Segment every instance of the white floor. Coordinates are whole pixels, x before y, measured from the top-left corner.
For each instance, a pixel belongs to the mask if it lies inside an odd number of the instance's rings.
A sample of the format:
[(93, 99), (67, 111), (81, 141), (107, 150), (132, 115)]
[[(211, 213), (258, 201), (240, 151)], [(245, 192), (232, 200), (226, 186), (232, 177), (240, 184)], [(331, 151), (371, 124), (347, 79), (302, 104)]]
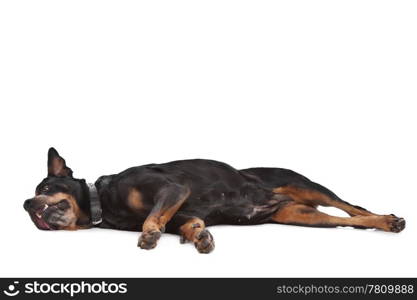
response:
[(399, 234), (394, 234), (370, 230), (357, 230), (349, 228), (328, 229), (312, 228), (270, 224), (255, 226), (217, 226), (210, 229), (215, 239), (216, 249), (209, 255), (198, 254), (191, 244), (181, 245), (178, 236), (167, 234), (163, 235), (156, 249), (148, 251), (136, 248), (138, 233), (98, 229), (70, 232), (61, 231), (49, 232), (37, 230), (20, 207), (15, 223), (2, 224), (1, 266), (0, 276), (22, 277), (27, 276), (121, 276), (138, 277), (153, 276), (157, 277), (168, 276), (262, 276), (274, 277), (285, 276), (416, 276), (417, 272), (415, 236), (416, 236), (415, 213), (407, 215), (408, 222), (406, 230)]

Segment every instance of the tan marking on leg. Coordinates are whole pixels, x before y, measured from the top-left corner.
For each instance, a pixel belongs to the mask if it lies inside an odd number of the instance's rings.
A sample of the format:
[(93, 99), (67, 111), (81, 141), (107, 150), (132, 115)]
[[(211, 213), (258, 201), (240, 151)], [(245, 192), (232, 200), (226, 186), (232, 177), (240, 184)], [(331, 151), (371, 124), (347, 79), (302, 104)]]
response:
[(214, 239), (210, 233), (206, 228), (205, 230), (205, 225), (204, 221), (199, 218), (192, 218), (180, 227), (181, 239), (181, 243), (188, 241), (193, 242), (197, 250), (201, 253), (210, 253), (215, 247)]
[(158, 211), (154, 213), (149, 215), (146, 219), (143, 225), (143, 232), (151, 230), (160, 230), (165, 227), (165, 226), (168, 222), (178, 210), (184, 202), (188, 197), (190, 193), (190, 191), (188, 191), (181, 199), (172, 206), (164, 210)]
[(292, 186), (286, 186), (273, 189), (274, 193), (287, 195), (291, 197), (295, 202), (302, 204), (308, 205), (313, 207), (317, 207), (318, 205), (325, 206), (332, 206), (342, 210), (352, 216), (378, 216), (375, 214), (370, 212), (336, 200), (334, 200), (328, 196), (318, 191), (300, 188)]
[(329, 215), (321, 212), (310, 206), (296, 203), (290, 203), (279, 210), (272, 218), (272, 220), (279, 223), (299, 225), (324, 227), (349, 226), (380, 229), (386, 231), (393, 231), (393, 223), (400, 218), (389, 215), (362, 216), (346, 217), (338, 217)]
[(157, 230), (159, 231), (163, 226), (161, 224), (158, 217), (156, 216), (148, 216), (145, 221), (143, 225), (143, 232)]
[(138, 246), (144, 249), (151, 249), (155, 248), (160, 237), (165, 228), (165, 226), (171, 219), (181, 206), (188, 197), (191, 191), (188, 188), (187, 192), (180, 196), (181, 198), (176, 201), (172, 206), (160, 208), (159, 205), (146, 219), (143, 225), (142, 233), (139, 239)]
[(196, 237), (199, 233), (205, 229), (205, 225), (204, 221), (198, 218), (193, 218), (188, 221), (180, 227), (180, 232), (185, 239), (192, 242), (196, 242)]

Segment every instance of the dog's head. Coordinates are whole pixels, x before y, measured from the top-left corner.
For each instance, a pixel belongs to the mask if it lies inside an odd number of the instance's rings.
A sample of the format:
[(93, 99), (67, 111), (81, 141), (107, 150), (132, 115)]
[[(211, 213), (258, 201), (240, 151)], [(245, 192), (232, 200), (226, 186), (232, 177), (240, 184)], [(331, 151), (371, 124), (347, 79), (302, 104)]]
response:
[(36, 227), (43, 230), (52, 230), (65, 229), (72, 230), (89, 223), (90, 210), (88, 200), (88, 187), (85, 180), (73, 178), (71, 169), (66, 165), (65, 161), (54, 148), (50, 148), (48, 152), (48, 176), (40, 182), (36, 188), (34, 197), (24, 202), (24, 208), (29, 214)]

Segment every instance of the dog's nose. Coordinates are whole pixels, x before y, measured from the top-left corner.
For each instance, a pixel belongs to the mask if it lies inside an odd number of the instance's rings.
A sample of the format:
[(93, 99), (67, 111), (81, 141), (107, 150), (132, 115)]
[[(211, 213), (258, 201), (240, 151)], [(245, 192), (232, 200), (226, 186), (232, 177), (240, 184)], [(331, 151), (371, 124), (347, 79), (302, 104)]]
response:
[(27, 210), (31, 207), (31, 203), (33, 199), (27, 199), (26, 201), (25, 199), (23, 206), (26, 211), (29, 211)]

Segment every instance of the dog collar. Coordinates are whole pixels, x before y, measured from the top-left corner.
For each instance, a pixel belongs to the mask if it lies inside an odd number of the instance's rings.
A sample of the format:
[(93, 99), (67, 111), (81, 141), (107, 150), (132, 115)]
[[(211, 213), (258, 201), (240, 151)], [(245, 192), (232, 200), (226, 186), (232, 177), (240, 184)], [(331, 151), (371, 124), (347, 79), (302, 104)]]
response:
[(87, 185), (89, 189), (90, 205), (91, 217), (91, 224), (95, 226), (96, 225), (100, 224), (102, 221), (102, 210), (101, 205), (98, 194), (97, 189), (94, 184), (90, 183), (87, 184)]

